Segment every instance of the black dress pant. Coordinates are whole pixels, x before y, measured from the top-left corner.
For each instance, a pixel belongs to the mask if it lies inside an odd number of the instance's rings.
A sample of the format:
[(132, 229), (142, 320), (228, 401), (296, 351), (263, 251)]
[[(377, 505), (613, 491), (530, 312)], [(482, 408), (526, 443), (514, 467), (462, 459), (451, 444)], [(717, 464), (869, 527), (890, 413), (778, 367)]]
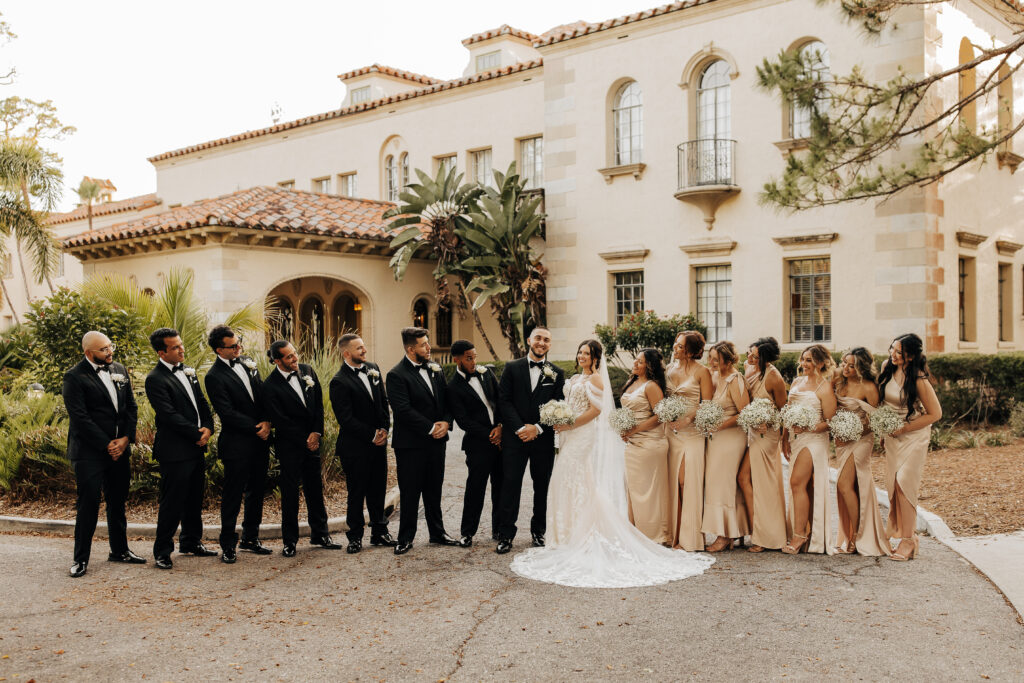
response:
[(346, 450), (342, 444), (343, 454), (340, 460), (346, 478), (347, 494), (347, 522), (349, 529), (347, 536), (349, 540), (362, 540), (365, 524), (363, 510), (364, 502), (369, 515), (372, 536), (378, 536), (388, 532), (387, 521), (384, 512), (384, 505), (387, 483), (387, 455), (386, 446), (374, 447), (357, 450)]
[(73, 462), (77, 488), (74, 562), (89, 562), (92, 540), (97, 524), (101, 496), (106, 500), (106, 515), (111, 553), (120, 554), (127, 551), (125, 503), (129, 488), (130, 476), (129, 453), (127, 450), (117, 461), (110, 458), (100, 459), (77, 460)]
[(411, 543), (416, 535), (420, 499), (422, 496), (425, 518), (430, 539), (446, 536), (441, 509), (441, 494), (444, 476), (445, 458), (445, 443), (441, 442), (436, 446), (425, 449), (396, 449), (397, 478), (400, 491), (400, 518), (398, 543)]
[(554, 462), (554, 449), (551, 440), (536, 441), (512, 448), (507, 447), (502, 451), (503, 479), (500, 497), (501, 512), (498, 533), (500, 538), (513, 540), (517, 531), (516, 521), (518, 520), (523, 477), (528, 464), (533, 484), (533, 512), (530, 524), (531, 533), (543, 535), (546, 530), (547, 493)]
[(227, 459), (223, 461), (224, 475), (221, 508), (221, 532), (219, 540), (222, 550), (233, 550), (237, 546), (238, 536), (236, 529), (238, 515), (244, 499), (244, 508), (242, 526), (242, 541), (252, 542), (258, 539), (260, 525), (262, 521), (264, 497), (269, 460), (269, 453), (261, 452), (248, 457)]
[(496, 446), (490, 445), (484, 448), (474, 448), (466, 450), (467, 477), (461, 526), (461, 535), (472, 536), (477, 533), (484, 503), (488, 480), (491, 486), (492, 533), (498, 533), (501, 494), (503, 475), (503, 464), (501, 458), (501, 450)]
[(180, 523), (179, 548), (189, 549), (201, 544), (203, 527), (202, 518), (202, 507), (205, 488), (205, 469), (202, 455), (186, 461), (161, 462), (159, 467), (161, 477), (159, 495), (159, 505), (156, 536), (153, 548), (154, 558), (169, 557), (174, 549), (174, 534)]
[(306, 505), (311, 538), (315, 539), (328, 536), (327, 516), (323, 493), (323, 483), (320, 457), (318, 453), (309, 455), (287, 453), (280, 456), (280, 479), (282, 522), (282, 540), (285, 545), (296, 545), (299, 537), (298, 513), (299, 505), (299, 490), (301, 486)]

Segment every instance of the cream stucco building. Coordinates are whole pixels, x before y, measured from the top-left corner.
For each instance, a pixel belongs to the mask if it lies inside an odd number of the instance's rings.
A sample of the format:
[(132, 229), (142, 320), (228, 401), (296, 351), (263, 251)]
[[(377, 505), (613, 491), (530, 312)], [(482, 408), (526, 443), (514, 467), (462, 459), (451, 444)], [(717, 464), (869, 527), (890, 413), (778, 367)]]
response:
[[(392, 280), (380, 214), (414, 170), (452, 164), (483, 183), (513, 160), (545, 197), (548, 322), (555, 336), (553, 357), (567, 358), (594, 327), (644, 307), (662, 314), (696, 312), (709, 326), (711, 339), (731, 339), (744, 347), (757, 336), (774, 335), (790, 350), (818, 340), (835, 349), (861, 344), (881, 353), (894, 335), (911, 330), (926, 338), (928, 351), (1024, 349), (1024, 215), (1016, 208), (1024, 197), (1013, 145), (985, 163), (966, 166), (937, 184), (878, 202), (844, 205), (790, 215), (759, 205), (758, 194), (767, 178), (780, 174), (787, 154), (799, 153), (807, 117), (757, 88), (755, 67), (781, 50), (815, 49), (837, 74), (861, 65), (869, 79), (887, 80), (901, 68), (910, 74), (936, 73), (973, 57), (973, 45), (1008, 43), (1013, 33), (1002, 0), (974, 0), (901, 10), (898, 30), (869, 42), (832, 7), (806, 0), (697, 0), (596, 23), (582, 22), (535, 35), (506, 26), (465, 39), (469, 62), (463, 75), (449, 82), (377, 64), (345, 73), (346, 100), (333, 111), (152, 156), (157, 175), (156, 205), (130, 215), (130, 222), (110, 222), (64, 242), (84, 273), (114, 271), (134, 275), (142, 286), (152, 286), (175, 264), (194, 268), (211, 311), (221, 312), (259, 296), (274, 294), (289, 305), (297, 325), (308, 327), (313, 315), (324, 334), (358, 326), (378, 357), (399, 354), (396, 329), (415, 320), (431, 327), (436, 345), (475, 335), (470, 321), (437, 314), (427, 263), (416, 263), (402, 283)], [(1021, 112), (1021, 84), (1007, 81), (997, 100), (977, 102), (974, 126), (1007, 125), (1006, 108)], [(935, 96), (955, 102), (957, 84), (953, 81)], [(492, 324), (494, 346), (505, 348)]]

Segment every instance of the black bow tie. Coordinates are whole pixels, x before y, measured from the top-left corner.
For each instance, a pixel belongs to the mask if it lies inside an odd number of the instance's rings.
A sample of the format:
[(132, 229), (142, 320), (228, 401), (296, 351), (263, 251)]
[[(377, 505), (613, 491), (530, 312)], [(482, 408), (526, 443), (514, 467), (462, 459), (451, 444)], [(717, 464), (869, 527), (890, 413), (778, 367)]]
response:
[(184, 371), (184, 367), (181, 363), (176, 365), (171, 368), (172, 373), (173, 373), (181, 371), (182, 372)]
[(234, 368), (234, 367), (242, 362), (238, 359), (233, 359), (229, 361), (230, 367)]
[(535, 367), (538, 368), (543, 368), (544, 364), (545, 364), (544, 361), (531, 361), (533, 360), (529, 361), (529, 365), (531, 369)]
[(108, 372), (109, 374), (109, 366), (103, 365), (101, 366), (100, 366), (95, 369), (97, 373), (104, 372)]
[(368, 370), (367, 366), (363, 365), (356, 367), (349, 365), (350, 370), (356, 373), (360, 373), (367, 374)]
[(298, 376), (298, 372), (291, 372), (287, 377), (287, 381), (289, 381), (289, 383), (292, 378), (297, 378)]

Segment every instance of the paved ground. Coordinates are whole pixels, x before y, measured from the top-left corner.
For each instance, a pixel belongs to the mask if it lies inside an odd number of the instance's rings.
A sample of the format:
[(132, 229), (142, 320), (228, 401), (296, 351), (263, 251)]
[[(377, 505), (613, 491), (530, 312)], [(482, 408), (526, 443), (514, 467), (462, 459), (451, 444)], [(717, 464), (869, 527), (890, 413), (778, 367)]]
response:
[(947, 543), (987, 575), (992, 581), (996, 583), (1014, 605), (1020, 614), (1024, 615), (1024, 529), (1014, 533), (946, 539)]
[[(920, 560), (904, 563), (845, 556), (825, 557), (729, 552), (706, 575), (660, 587), (633, 589), (569, 589), (517, 578), (489, 541), (468, 550), (427, 546), (422, 523), (417, 547), (399, 559), (385, 549), (371, 548), (356, 556), (302, 546), (296, 558), (242, 556), (234, 567), (215, 560), (175, 556), (174, 572), (96, 562), (83, 580), (69, 580), (70, 539), (0, 535), (0, 680), (360, 680), (672, 680), (818, 679), (823, 676), (868, 680), (1024, 679), (1024, 626), (990, 583), (948, 548), (924, 538)], [(450, 455), (444, 509), (450, 533), (457, 533), (464, 471), (462, 457)], [(105, 541), (94, 547), (94, 557), (105, 558)], [(141, 540), (134, 549), (149, 551)]]

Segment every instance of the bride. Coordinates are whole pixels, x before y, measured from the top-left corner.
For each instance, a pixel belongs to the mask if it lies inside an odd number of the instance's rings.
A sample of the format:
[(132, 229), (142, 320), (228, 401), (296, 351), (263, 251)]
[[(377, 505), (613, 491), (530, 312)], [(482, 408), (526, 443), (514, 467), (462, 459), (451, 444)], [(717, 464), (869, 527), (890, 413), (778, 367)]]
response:
[(560, 444), (550, 482), (547, 511), (547, 545), (522, 552), (514, 558), (511, 567), (516, 574), (530, 579), (574, 587), (630, 587), (654, 585), (702, 574), (715, 561), (711, 557), (663, 547), (651, 541), (628, 521), (623, 442), (607, 423), (607, 417), (614, 407), (608, 373), (602, 362), (602, 347), (596, 340), (586, 340), (579, 345), (576, 359), (581, 371), (566, 383), (567, 400), (576, 418), (573, 426), (555, 426)]

